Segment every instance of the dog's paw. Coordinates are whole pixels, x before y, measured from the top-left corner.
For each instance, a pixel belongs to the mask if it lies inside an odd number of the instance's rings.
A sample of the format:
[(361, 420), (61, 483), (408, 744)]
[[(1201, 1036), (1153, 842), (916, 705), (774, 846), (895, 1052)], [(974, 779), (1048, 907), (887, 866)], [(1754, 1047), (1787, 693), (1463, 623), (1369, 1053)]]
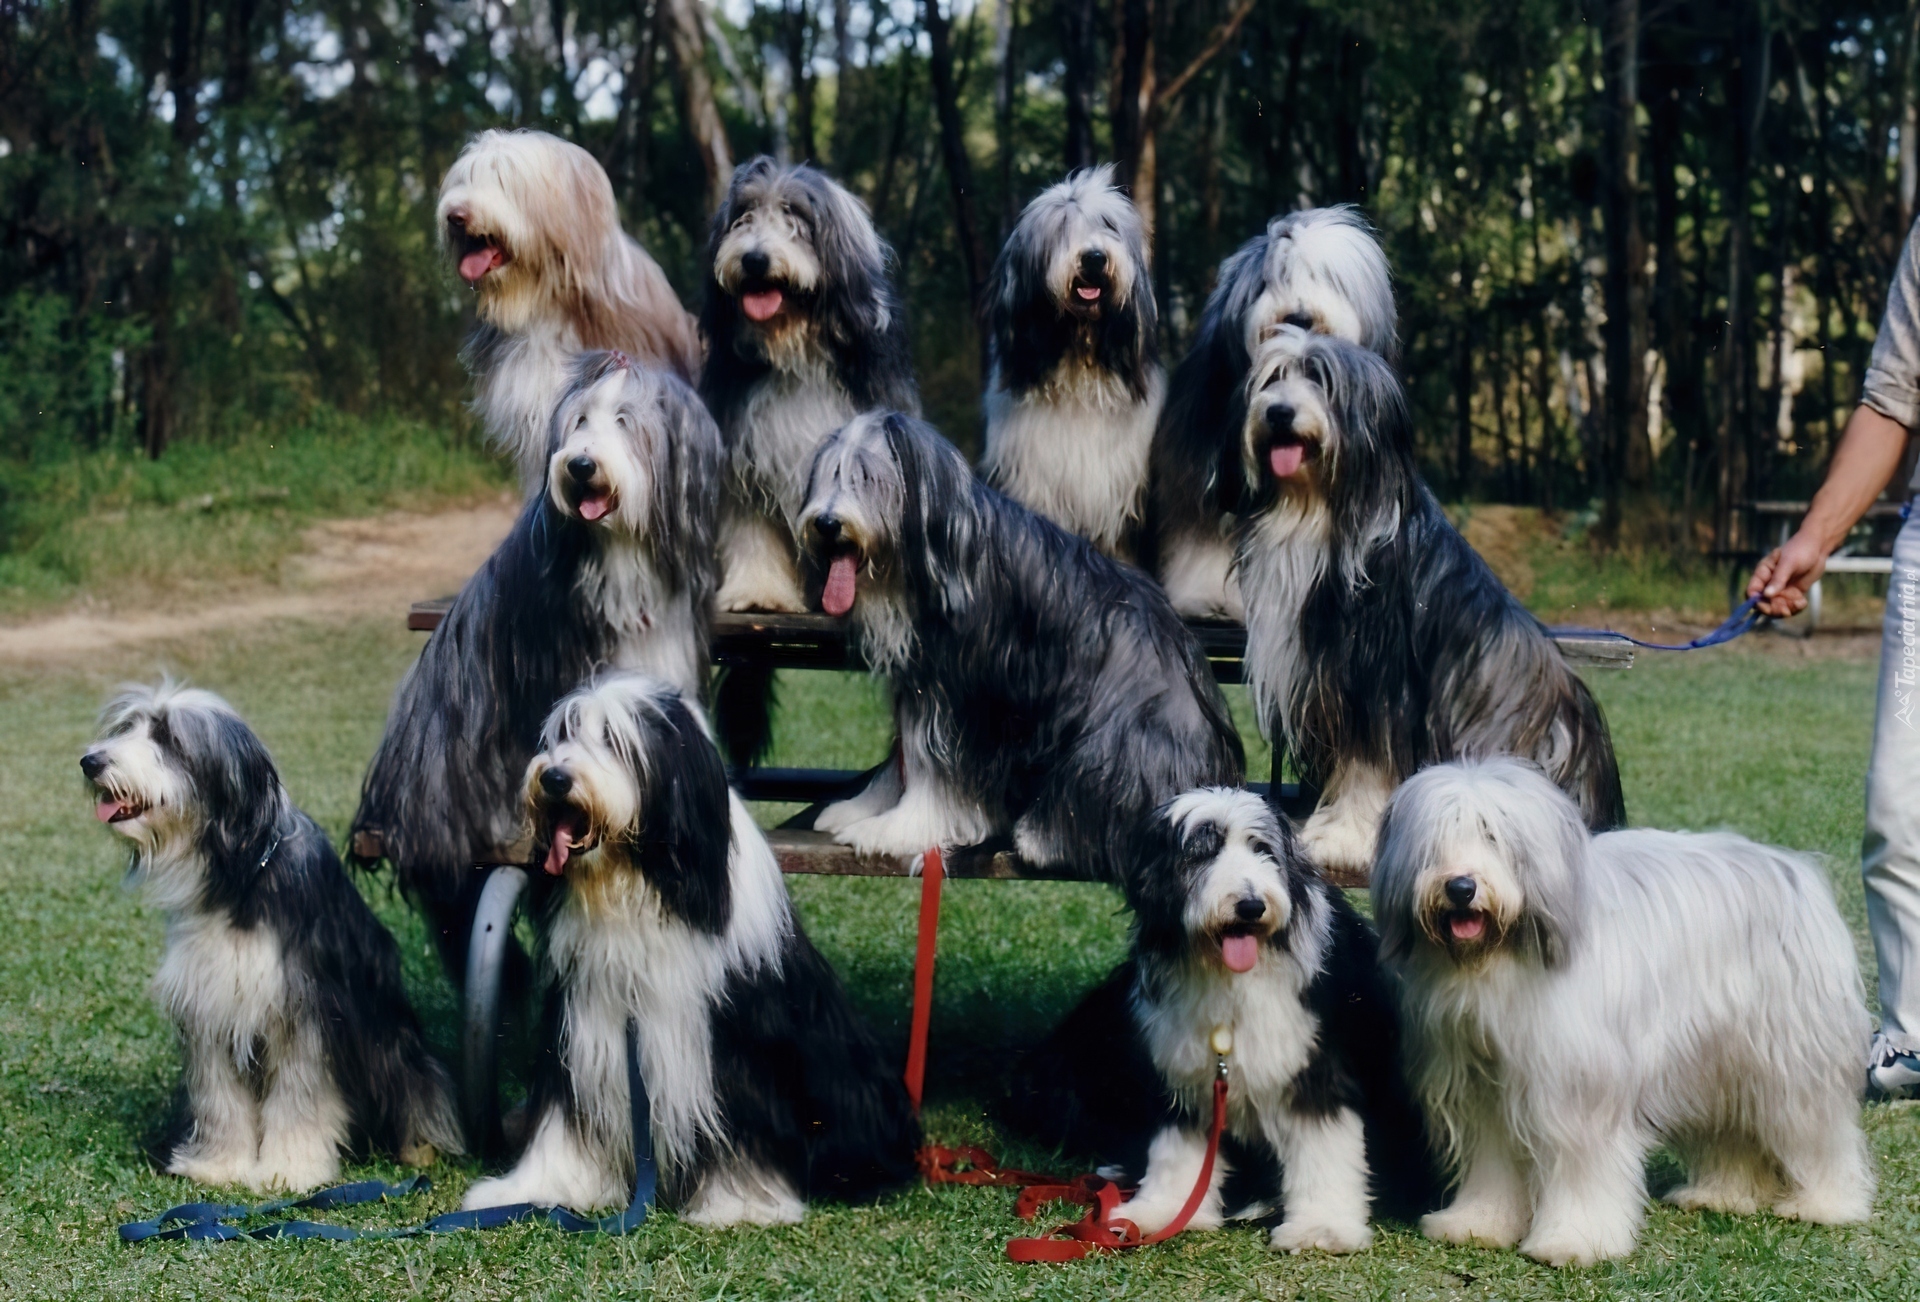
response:
[(1831, 1187), (1800, 1190), (1772, 1205), (1774, 1212), (1781, 1217), (1819, 1224), (1849, 1224), (1865, 1222), (1870, 1218), (1872, 1207), (1872, 1190), (1870, 1186)]
[(461, 1210), (475, 1210), (535, 1201), (531, 1198), (524, 1196), (517, 1182), (509, 1175), (480, 1179), (470, 1186), (463, 1197), (460, 1206)]
[(1664, 1195), (1664, 1201), (1686, 1211), (1714, 1211), (1738, 1215), (1749, 1215), (1758, 1211), (1765, 1203), (1759, 1191), (1750, 1184), (1723, 1182), (1689, 1184), (1673, 1189)]
[(1519, 1250), (1523, 1255), (1555, 1268), (1592, 1265), (1599, 1261), (1626, 1257), (1634, 1250), (1636, 1236), (1630, 1229), (1562, 1224), (1538, 1228), (1519, 1243)]
[(1474, 1244), (1498, 1248), (1509, 1248), (1519, 1242), (1528, 1227), (1524, 1217), (1514, 1211), (1483, 1204), (1465, 1206), (1457, 1205), (1421, 1217), (1419, 1229), (1427, 1237), (1461, 1245)]
[(857, 823), (874, 818), (886, 811), (874, 807), (874, 802), (869, 802), (864, 794), (829, 804), (814, 818), (814, 830), (836, 836)]
[(166, 1173), (189, 1179), (204, 1185), (215, 1186), (246, 1185), (253, 1173), (254, 1163), (251, 1155), (232, 1154), (203, 1154), (187, 1151), (177, 1152), (165, 1165)]
[(747, 612), (751, 611), (801, 613), (808, 611), (804, 593), (795, 574), (777, 574), (768, 567), (755, 566), (747, 573), (727, 577), (715, 599), (716, 608), (726, 612)]
[(329, 1151), (325, 1154), (311, 1153), (263, 1154), (245, 1182), (256, 1192), (304, 1192), (332, 1182), (339, 1176), (340, 1166), (337, 1155)]
[(1298, 1254), (1308, 1250), (1339, 1254), (1364, 1250), (1372, 1244), (1372, 1229), (1363, 1222), (1347, 1225), (1291, 1219), (1272, 1229), (1268, 1243), (1273, 1250)]
[(1370, 871), (1374, 856), (1377, 830), (1375, 825), (1336, 812), (1323, 818), (1324, 811), (1317, 811), (1302, 829), (1299, 843), (1302, 850), (1323, 873), (1343, 873), (1365, 875)]

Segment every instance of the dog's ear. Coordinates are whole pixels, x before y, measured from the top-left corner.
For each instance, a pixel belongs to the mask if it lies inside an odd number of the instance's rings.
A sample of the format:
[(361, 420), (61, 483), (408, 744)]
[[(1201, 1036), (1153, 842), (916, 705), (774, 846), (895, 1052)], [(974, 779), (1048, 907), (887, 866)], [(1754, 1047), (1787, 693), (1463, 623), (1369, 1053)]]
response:
[(641, 814), (638, 862), (669, 912), (696, 929), (718, 935), (726, 929), (731, 909), (730, 880), (731, 820), (727, 776), (716, 747), (682, 700), (675, 697), (665, 704), (655, 725), (659, 734), (647, 757), (647, 794)]
[(163, 709), (152, 724), (155, 744), (175, 758), (189, 776), (205, 818), (201, 847), (209, 860), (209, 874), (218, 883), (239, 887), (250, 881), (271, 844), (281, 811), (281, 787), (276, 768), (263, 743), (239, 717), (220, 710), (196, 708)]
[(928, 564), (902, 567), (904, 573), (916, 600), (942, 610), (950, 619), (967, 605), (975, 535), (970, 507), (979, 484), (961, 453), (932, 426), (895, 411), (883, 417), (887, 448), (901, 472), (904, 494), (899, 552), (928, 557)]
[(1394, 815), (1394, 803), (1390, 802), (1379, 829), (1376, 842), (1376, 854), (1370, 880), (1370, 894), (1379, 941), (1378, 954), (1382, 962), (1399, 962), (1411, 957), (1416, 931), (1412, 918), (1414, 904), (1411, 887), (1418, 870), (1408, 861), (1415, 849), (1402, 843), (1408, 838), (1400, 834)]
[[(1525, 760), (1512, 762), (1512, 766), (1538, 781), (1513, 786), (1515, 796), (1521, 799), (1534, 795), (1535, 809), (1525, 811), (1528, 835), (1502, 835), (1502, 850), (1514, 857), (1514, 871), (1523, 885), (1523, 904), (1517, 925), (1520, 942), (1533, 948), (1544, 968), (1557, 968), (1566, 962), (1578, 938), (1591, 838), (1572, 799), (1553, 787), (1537, 764)], [(1510, 808), (1508, 825), (1519, 822)]]
[[(671, 374), (659, 373), (657, 393), (662, 432), (654, 453), (664, 464), (653, 509), (655, 561), (672, 580), (692, 585), (713, 568), (700, 559), (713, 556), (724, 464), (721, 436), (707, 407), (689, 387)], [(695, 612), (706, 610), (708, 592), (693, 590)]]

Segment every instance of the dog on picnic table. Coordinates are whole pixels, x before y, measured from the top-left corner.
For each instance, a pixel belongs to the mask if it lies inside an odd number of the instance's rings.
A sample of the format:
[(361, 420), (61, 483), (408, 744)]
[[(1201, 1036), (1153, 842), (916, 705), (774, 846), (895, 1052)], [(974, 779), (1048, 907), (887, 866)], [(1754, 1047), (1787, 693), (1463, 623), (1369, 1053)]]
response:
[(1347, 339), (1392, 362), (1397, 354), (1396, 312), (1388, 263), (1371, 227), (1356, 208), (1342, 205), (1282, 215), (1221, 264), (1215, 289), (1208, 298), (1192, 345), (1171, 376), (1166, 402), (1152, 439), (1149, 475), (1149, 564), (1164, 584), (1177, 612), (1186, 617), (1244, 620), (1244, 604), (1234, 572), (1233, 520), (1244, 507), (1239, 459), (1249, 372), (1260, 343), (1281, 324)]
[(968, 847), (1010, 833), (1013, 846), (1030, 864), (1095, 880), (1120, 881), (1141, 826), (1162, 801), (1195, 785), (1239, 782), (1245, 764), (1240, 741), (1204, 655), (1151, 579), (976, 480), (962, 455), (930, 426), (900, 413), (871, 413), (854, 419), (819, 449), (800, 523), (812, 590), (828, 615), (849, 615), (867, 664), (893, 684), (900, 749), (859, 794), (822, 810), (814, 826), (862, 852), (914, 856), (932, 847)]
[(1189, 1227), (1208, 1230), (1234, 1220), (1277, 1220), (1268, 1238), (1275, 1250), (1349, 1252), (1368, 1246), (1374, 1210), (1405, 1218), (1434, 1207), (1436, 1183), (1420, 1118), (1399, 1071), (1394, 998), (1376, 965), (1374, 934), (1348, 902), (1298, 854), (1289, 825), (1258, 795), (1239, 789), (1205, 788), (1183, 793), (1161, 808), (1140, 844), (1124, 884), (1134, 917), (1131, 956), (1015, 1071), (1015, 1124), (1049, 1144), (1099, 1155), (1102, 1175), (1138, 1190), (1114, 1212), (1148, 1236), (1173, 1220), (1198, 1183), (1206, 1150), (1219, 1048), (1226, 1047), (1227, 1121), (1207, 1194)]
[(1364, 874), (1371, 863), (1378, 823), (1394, 787), (1426, 764), (1462, 757), (1514, 754), (1534, 759), (1576, 799), (1588, 826), (1598, 831), (1624, 823), (1623, 797), (1609, 734), (1600, 708), (1540, 622), (1512, 596), (1446, 518), (1417, 472), (1412, 426), (1401, 385), (1386, 359), (1340, 338), (1283, 326), (1262, 345), (1247, 383), (1241, 449), (1247, 510), (1238, 529), (1236, 565), (1248, 624), (1246, 674), (1261, 726), (1277, 751), (1284, 750), (1322, 799), (1302, 829), (1302, 847), (1323, 870)]
[(513, 458), (530, 496), (545, 482), (548, 423), (555, 399), (568, 382), (574, 358), (584, 350), (617, 349), (693, 383), (701, 361), (696, 326), (653, 259), (621, 230), (613, 188), (600, 164), (586, 150), (544, 132), (488, 130), (475, 137), (450, 168), (441, 185), (437, 216), (441, 239), (461, 278), (477, 292), (477, 323), (462, 356), (476, 381), (476, 407), (490, 439)]
[(1853, 943), (1820, 865), (1811, 857), (1757, 844), (1733, 833), (1689, 834), (1637, 829), (1590, 835), (1582, 809), (1534, 766), (1511, 757), (1430, 767), (1400, 786), (1389, 807), (1372, 888), (1383, 959), (1397, 970), (1410, 1079), (1458, 1185), (1451, 1205), (1421, 1221), (1431, 1237), (1518, 1249), (1551, 1265), (1585, 1264), (1631, 1253), (1644, 1214), (1646, 1157), (1658, 1143), (1673, 1145), (1689, 1179), (1665, 1197), (1679, 1207), (1745, 1214), (1769, 1207), (1780, 1216), (1833, 1225), (1868, 1219), (1875, 1183), (1859, 1118), (1861, 1052), (1871, 1030)]
[[(763, 155), (737, 167), (711, 232), (702, 327), (711, 345), (699, 388), (720, 426), (729, 453), (720, 537), (722, 580), (717, 609), (798, 612), (807, 609), (798, 564), (797, 525), (813, 454), (826, 437), (858, 413), (875, 407), (919, 411), (904, 309), (890, 276), (891, 254), (859, 199), (809, 165), (782, 165)], [(770, 745), (774, 685), (772, 669), (735, 665), (722, 674), (715, 698), (715, 724), (734, 761), (750, 764)]]
[(538, 860), (557, 885), (546, 906), (541, 957), (551, 984), (543, 1025), (544, 1047), (529, 1099), (530, 1141), (511, 1172), (475, 1183), (462, 1205), (477, 1208), (526, 1202), (586, 1209), (622, 1203), (634, 1177), (626, 1035), (633, 1023), (664, 1195), (688, 1222), (715, 1227), (799, 1222), (811, 1198), (865, 1199), (912, 1178), (921, 1132), (902, 1083), (795, 917), (775, 857), (742, 801), (729, 790), (723, 765), (698, 709), (667, 682), (622, 672), (597, 679), (556, 706), (526, 773), (525, 800)]
[(164, 1170), (205, 1184), (302, 1191), (337, 1178), (342, 1149), (364, 1141), (417, 1167), (463, 1151), (448, 1074), (431, 1053), (402, 983), (398, 948), (350, 881), (325, 833), (294, 804), (263, 744), (223, 699), (165, 680), (158, 687), (128, 686), (103, 711), (100, 735), (79, 762), (96, 800), (95, 817), (133, 844), (129, 878), (167, 918), (166, 950), (152, 987), (155, 999), (180, 1032), (186, 1059), (181, 1112), (157, 1156)]
[(985, 402), (985, 450), (980, 467), (990, 484), (1064, 528), (1087, 538), (1109, 555), (1133, 559), (1144, 502), (1148, 449), (1166, 386), (1158, 356), (1156, 307), (1148, 269), (1145, 227), (1133, 203), (1112, 184), (1112, 166), (1081, 170), (1040, 194), (1022, 212), (992, 270), (986, 321), (992, 365)]
[(580, 356), (550, 418), (544, 491), (528, 503), (509, 535), (460, 593), (397, 690), (381, 744), (368, 769), (353, 832), (375, 832), (402, 888), (425, 909), (450, 978), (463, 986), (471, 921), (489, 864), (522, 830), (520, 784), (552, 705), (604, 665), (647, 670), (698, 701), (707, 681), (710, 600), (716, 584), (713, 534), (723, 453), (718, 431), (694, 392), (679, 380), (612, 352)]

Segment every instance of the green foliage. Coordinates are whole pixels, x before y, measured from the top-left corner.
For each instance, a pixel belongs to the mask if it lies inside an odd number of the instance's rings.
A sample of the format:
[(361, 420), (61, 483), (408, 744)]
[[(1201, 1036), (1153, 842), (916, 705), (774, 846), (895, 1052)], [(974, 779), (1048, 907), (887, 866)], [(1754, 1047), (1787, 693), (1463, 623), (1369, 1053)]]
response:
[(69, 449), (125, 442), (132, 432), (132, 412), (124, 400), (127, 359), (145, 342), (146, 332), (140, 324), (122, 317), (80, 314), (64, 297), (21, 290), (0, 302), (0, 457), (23, 459), (59, 454)]

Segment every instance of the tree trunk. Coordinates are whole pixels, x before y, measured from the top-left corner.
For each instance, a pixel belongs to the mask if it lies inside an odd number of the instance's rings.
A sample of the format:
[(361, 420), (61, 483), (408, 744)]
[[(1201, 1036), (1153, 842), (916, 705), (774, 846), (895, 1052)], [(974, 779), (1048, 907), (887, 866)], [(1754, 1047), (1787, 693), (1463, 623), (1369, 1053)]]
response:
[(635, 54), (624, 75), (622, 94), (613, 136), (616, 153), (610, 161), (609, 174), (619, 180), (619, 191), (626, 196), (629, 221), (637, 221), (644, 209), (650, 162), (651, 129), (650, 115), (659, 50), (659, 35), (666, 16), (664, 5), (658, 0), (651, 4), (641, 3)]
[(818, 162), (814, 137), (813, 78), (811, 68), (811, 38), (813, 19), (807, 0), (791, 0), (792, 8), (788, 10), (786, 54), (793, 83), (794, 105), (792, 136), (796, 157), (803, 162)]
[(924, 19), (930, 45), (930, 68), (943, 154), (955, 208), (956, 235), (964, 265), (970, 309), (977, 311), (982, 301), (986, 262), (976, 214), (971, 166), (965, 147), (963, 125), (958, 108), (949, 23), (936, 0), (924, 0)]
[(1098, 74), (1095, 46), (1095, 21), (1093, 0), (1057, 0), (1056, 12), (1065, 68), (1063, 84), (1065, 115), (1064, 165), (1068, 171), (1093, 166), (1097, 157), (1093, 130), (1092, 101), (1094, 86)]
[(1471, 312), (1463, 312), (1462, 320), (1455, 328), (1453, 346), (1453, 381), (1455, 417), (1455, 493), (1463, 500), (1470, 494), (1473, 480), (1472, 405), (1474, 386), (1471, 327), (1467, 322)]
[(1600, 465), (1604, 507), (1600, 534), (1609, 544), (1617, 539), (1625, 497), (1645, 492), (1651, 478), (1651, 452), (1645, 416), (1646, 398), (1645, 357), (1647, 332), (1645, 248), (1639, 222), (1639, 133), (1636, 121), (1640, 35), (1639, 0), (1602, 0), (1602, 55), (1604, 88), (1601, 193), (1606, 256), (1603, 289), (1606, 317), (1604, 332), (1607, 375), (1605, 402), (1605, 442)]
[(1755, 127), (1765, 101), (1767, 36), (1761, 24), (1744, 8), (1736, 8), (1734, 43), (1727, 64), (1725, 97), (1730, 123), (1730, 163), (1723, 206), (1728, 215), (1726, 311), (1720, 366), (1721, 408), (1716, 441), (1716, 549), (1754, 546), (1755, 540), (1742, 538), (1738, 516), (1747, 497), (1752, 431), (1752, 375), (1749, 318), (1753, 310), (1750, 179), (1755, 163)]
[[(1908, 0), (1898, 91), (1899, 115), (1898, 170), (1898, 230), (1903, 237), (1915, 219), (1916, 189), (1920, 187), (1920, 104), (1916, 104), (1915, 87), (1916, 51), (1920, 44), (1920, 2)], [(1824, 97), (1820, 102), (1824, 112)]]
[[(1703, 359), (1694, 344), (1694, 311), (1687, 284), (1679, 231), (1680, 203), (1677, 172), (1683, 140), (1681, 95), (1690, 94), (1694, 76), (1690, 66), (1668, 56), (1650, 68), (1646, 100), (1649, 111), (1648, 149), (1653, 197), (1656, 264), (1650, 315), (1665, 366), (1664, 405), (1680, 447), (1692, 449), (1702, 430)], [(1683, 532), (1689, 526), (1683, 515)]]
[(1018, 78), (1020, 73), (1018, 0), (999, 0), (996, 18), (996, 53), (998, 73), (996, 84), (995, 106), (998, 177), (1000, 189), (1000, 236), (1003, 240), (1011, 229), (1019, 208), (1014, 183), (1014, 123)]
[(708, 211), (717, 211), (724, 201), (733, 170), (733, 162), (706, 61), (706, 43), (700, 8), (702, 0), (662, 0), (668, 7), (669, 50), (673, 62), (676, 94), (683, 124), (700, 157), (706, 175)]
[(912, 92), (914, 60), (908, 48), (899, 59), (899, 90), (888, 140), (887, 149), (871, 205), (876, 226), (884, 226), (893, 199), (897, 166), (906, 142), (909, 108), (913, 101)]
[[(833, 0), (832, 19), (835, 50), (836, 85), (833, 109), (833, 129), (831, 145), (831, 160), (834, 166), (844, 173), (851, 166), (854, 124), (859, 98), (855, 85), (858, 74), (854, 63), (850, 24), (851, 0)], [(878, 14), (873, 16), (872, 26), (878, 27)]]

